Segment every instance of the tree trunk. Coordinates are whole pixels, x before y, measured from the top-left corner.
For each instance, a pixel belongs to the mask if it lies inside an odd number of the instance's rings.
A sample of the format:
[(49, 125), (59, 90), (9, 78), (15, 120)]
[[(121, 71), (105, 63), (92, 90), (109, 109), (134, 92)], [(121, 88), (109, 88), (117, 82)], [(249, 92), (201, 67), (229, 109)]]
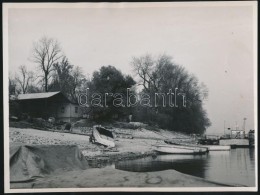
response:
[(45, 79), (44, 77), (45, 81), (45, 92), (48, 92), (48, 76), (45, 72)]

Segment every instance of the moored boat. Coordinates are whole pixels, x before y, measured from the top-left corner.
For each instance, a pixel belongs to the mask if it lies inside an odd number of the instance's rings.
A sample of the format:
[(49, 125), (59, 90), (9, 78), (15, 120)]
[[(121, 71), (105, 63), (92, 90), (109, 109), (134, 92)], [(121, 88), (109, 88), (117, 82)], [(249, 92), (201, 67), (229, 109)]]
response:
[(228, 146), (220, 145), (203, 145), (203, 146), (208, 148), (209, 151), (229, 151), (231, 148), (231, 146), (227, 145)]
[(196, 147), (192, 146), (176, 145), (168, 145), (164, 144), (166, 145), (154, 145), (154, 150), (161, 153), (170, 154), (204, 154), (208, 152), (208, 149), (205, 147)]
[(169, 140), (164, 140), (164, 142), (171, 145), (184, 146), (194, 148), (202, 148), (202, 150), (206, 150), (207, 152), (209, 151), (209, 147), (205, 145), (201, 145), (189, 143), (181, 143)]

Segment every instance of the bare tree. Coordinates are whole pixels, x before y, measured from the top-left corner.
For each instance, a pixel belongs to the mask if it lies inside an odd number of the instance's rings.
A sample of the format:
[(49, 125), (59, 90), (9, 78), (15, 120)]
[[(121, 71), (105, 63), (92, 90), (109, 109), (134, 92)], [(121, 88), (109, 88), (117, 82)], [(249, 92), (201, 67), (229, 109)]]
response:
[(15, 95), (20, 92), (19, 91), (17, 88), (17, 82), (15, 78), (15, 76), (14, 78), (10, 72), (9, 73), (9, 96), (14, 95)]
[(168, 74), (171, 74), (170, 70), (176, 67), (171, 66), (173, 65), (172, 61), (172, 57), (164, 54), (165, 55), (158, 56), (158, 58), (157, 59), (153, 58), (150, 54), (146, 54), (146, 55), (138, 57), (133, 57), (131, 64), (133, 68), (134, 73), (138, 76), (139, 76), (141, 80), (138, 85), (142, 85), (146, 91), (151, 92), (151, 90), (156, 91), (158, 91), (160, 87), (163, 83), (171, 81), (167, 77), (167, 80), (164, 76)]
[(61, 52), (61, 48), (57, 40), (52, 38), (44, 37), (43, 37), (36, 43), (34, 43), (33, 48), (33, 61), (38, 64), (40, 69), (43, 73), (42, 78), (44, 85), (45, 92), (49, 91), (48, 90), (49, 79), (50, 79), (52, 75), (50, 74), (54, 69), (53, 64), (57, 62), (62, 56)]
[(19, 74), (20, 72), (19, 77), (17, 74), (15, 78), (15, 79), (19, 84), (23, 94), (27, 93), (28, 88), (29, 84), (29, 82), (33, 80), (33, 73), (32, 71), (28, 71), (25, 65), (21, 65), (20, 67), (19, 65)]
[(147, 55), (139, 57), (133, 57), (131, 64), (134, 70), (133, 70), (136, 74), (138, 76), (141, 78), (141, 82), (138, 84), (143, 86), (145, 90), (149, 91), (151, 83), (153, 80), (153, 73), (155, 66), (155, 62), (151, 56), (147, 54)]

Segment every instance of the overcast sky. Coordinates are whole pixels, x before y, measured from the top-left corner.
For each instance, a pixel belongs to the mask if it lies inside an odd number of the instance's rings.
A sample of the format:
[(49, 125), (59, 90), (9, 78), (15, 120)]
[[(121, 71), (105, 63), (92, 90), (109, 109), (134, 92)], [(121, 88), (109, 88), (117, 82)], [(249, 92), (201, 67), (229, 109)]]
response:
[(172, 56), (175, 63), (182, 65), (191, 73), (195, 74), (201, 82), (205, 83), (209, 90), (209, 96), (204, 106), (212, 123), (206, 133), (223, 133), (225, 119), (226, 125), (235, 128), (235, 121), (242, 129), (243, 117), (247, 118), (246, 129), (254, 129), (254, 112), (253, 75), (254, 71), (253, 62), (253, 6), (213, 6), (201, 7), (188, 6), (186, 7), (136, 8), (106, 9), (101, 8), (61, 9), (9, 9), (8, 22), (9, 70), (14, 74), (19, 65), (26, 64), (30, 70), (35, 70), (36, 65), (29, 60), (31, 54), (33, 42), (38, 40), (44, 35), (58, 39), (66, 56), (72, 64), (82, 67), (86, 76), (104, 65), (113, 65), (124, 73), (132, 74), (130, 63), (132, 57), (149, 53), (156, 56), (164, 53)]

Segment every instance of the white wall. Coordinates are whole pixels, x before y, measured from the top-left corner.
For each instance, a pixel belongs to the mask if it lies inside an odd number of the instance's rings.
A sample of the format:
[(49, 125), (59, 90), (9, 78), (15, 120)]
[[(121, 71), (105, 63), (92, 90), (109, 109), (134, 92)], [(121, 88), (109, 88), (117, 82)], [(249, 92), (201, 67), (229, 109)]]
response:
[[(62, 121), (67, 121), (68, 123), (69, 118), (78, 118), (82, 117), (82, 111), (80, 106), (78, 105), (77, 105), (70, 103), (66, 103), (59, 105), (57, 110), (57, 114), (58, 118), (63, 118), (64, 120)], [(75, 110), (76, 106), (78, 108), (78, 112), (76, 114)]]

